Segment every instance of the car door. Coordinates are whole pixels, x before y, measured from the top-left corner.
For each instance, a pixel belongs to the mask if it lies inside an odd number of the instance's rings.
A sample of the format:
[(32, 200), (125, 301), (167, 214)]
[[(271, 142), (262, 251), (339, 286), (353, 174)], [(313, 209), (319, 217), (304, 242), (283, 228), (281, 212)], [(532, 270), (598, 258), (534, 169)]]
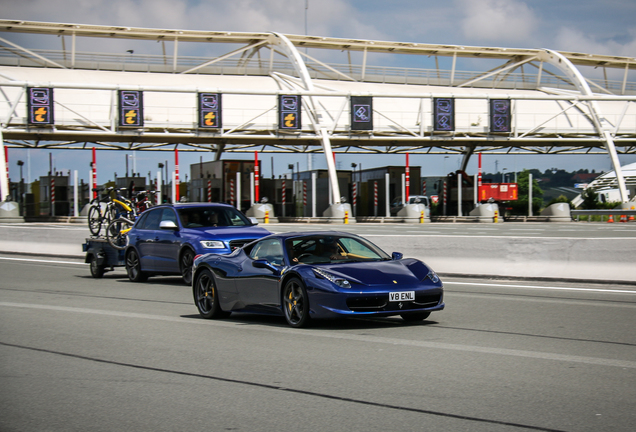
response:
[(155, 252), (154, 248), (155, 242), (155, 232), (159, 227), (160, 220), (163, 209), (159, 208), (147, 212), (135, 227), (135, 231), (133, 234), (133, 240), (140, 258), (142, 270), (149, 271), (153, 271), (157, 269)]
[(161, 222), (168, 221), (173, 222), (177, 227), (177, 218), (175, 212), (172, 208), (163, 208), (159, 225), (154, 232), (155, 233), (154, 252), (159, 271), (165, 272), (176, 273), (180, 272), (178, 257), (179, 252), (182, 241), (181, 235), (178, 229), (160, 229)]
[(274, 274), (270, 269), (253, 267), (253, 262), (258, 259), (265, 259), (275, 266), (283, 266), (283, 249), (281, 240), (277, 238), (269, 238), (259, 242), (251, 249), (242, 269), (243, 277), (236, 278), (236, 286), (242, 301), (246, 306), (250, 306), (258, 308), (267, 308), (280, 309), (280, 301), (278, 288), (280, 276)]

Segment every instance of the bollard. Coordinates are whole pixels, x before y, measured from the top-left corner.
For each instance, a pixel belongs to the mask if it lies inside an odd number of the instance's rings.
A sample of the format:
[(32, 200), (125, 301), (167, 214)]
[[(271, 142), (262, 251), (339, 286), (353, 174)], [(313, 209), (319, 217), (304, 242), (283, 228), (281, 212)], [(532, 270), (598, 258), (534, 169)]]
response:
[(498, 210), (495, 210), (494, 213), (494, 223), (498, 223)]
[(269, 224), (269, 212), (267, 209), (265, 212), (264, 222), (265, 224)]
[(425, 219), (424, 221), (424, 211), (421, 211), (420, 214), (420, 224), (424, 223)]
[(344, 224), (348, 224), (349, 222), (349, 215), (348, 211), (345, 211), (344, 216)]

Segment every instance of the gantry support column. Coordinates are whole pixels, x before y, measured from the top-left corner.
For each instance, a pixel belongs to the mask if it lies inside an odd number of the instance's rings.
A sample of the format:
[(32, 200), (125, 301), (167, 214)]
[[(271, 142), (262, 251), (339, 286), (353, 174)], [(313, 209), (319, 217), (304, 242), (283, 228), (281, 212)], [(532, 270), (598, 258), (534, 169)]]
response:
[[(332, 202), (337, 205), (341, 203), (341, 198), (337, 176), (330, 139), (330, 135), (326, 127), (320, 124), (320, 120), (311, 96), (309, 96), (310, 104), (305, 105), (307, 109), (313, 109), (315, 135), (321, 140), (322, 146), (326, 159), (329, 178), (333, 197)], [(296, 48), (286, 36), (278, 33), (273, 33), (272, 43), (280, 48), (287, 56), (293, 65), (303, 84), (306, 91), (314, 92), (314, 87), (305, 64)]]
[[(611, 159), (614, 169), (622, 202), (627, 202), (628, 198), (626, 186), (620, 163), (611, 132), (609, 127), (604, 126), (604, 120), (596, 102), (592, 100), (588, 102), (591, 119), (600, 137), (604, 140), (607, 151)], [(565, 73), (576, 86), (581, 94), (587, 96), (593, 96), (593, 93), (585, 79), (579, 71), (566, 57), (555, 51), (545, 49), (543, 53), (538, 56), (540, 60), (553, 65)]]

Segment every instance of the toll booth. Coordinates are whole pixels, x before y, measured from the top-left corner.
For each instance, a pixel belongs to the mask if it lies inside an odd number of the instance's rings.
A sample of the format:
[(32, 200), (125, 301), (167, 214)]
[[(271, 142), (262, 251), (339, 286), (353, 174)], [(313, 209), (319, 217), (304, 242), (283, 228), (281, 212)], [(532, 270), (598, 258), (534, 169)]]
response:
[(115, 187), (119, 189), (124, 188), (127, 190), (123, 195), (129, 198), (131, 197), (131, 188), (133, 185), (136, 192), (147, 190), (148, 186), (146, 182), (146, 178), (140, 176), (133, 173), (132, 177), (115, 177)]
[(71, 216), (73, 194), (69, 187), (69, 176), (61, 175), (57, 172), (56, 175), (48, 176), (41, 176), (39, 183), (40, 190), (39, 213), (40, 216)]
[[(405, 174), (406, 170), (404, 166), (387, 166), (351, 172), (353, 182), (356, 182), (358, 190), (355, 209), (352, 205), (355, 216), (390, 216), (386, 214), (386, 182), (385, 175), (389, 173), (389, 205), (402, 196), (402, 174)], [(409, 191), (409, 195), (420, 195), (422, 190), (421, 177), (421, 167), (417, 166), (409, 166), (409, 173), (410, 182)], [(348, 187), (350, 199), (348, 202), (352, 203), (352, 186)], [(377, 208), (376, 205), (376, 195), (377, 197)]]
[(190, 165), (190, 185), (187, 196), (189, 201), (196, 202), (223, 202), (236, 205), (236, 195), (239, 188), (237, 184), (237, 172), (240, 172), (240, 211), (247, 211), (251, 206), (251, 175), (254, 171), (254, 160), (222, 160), (218, 161), (201, 162)]

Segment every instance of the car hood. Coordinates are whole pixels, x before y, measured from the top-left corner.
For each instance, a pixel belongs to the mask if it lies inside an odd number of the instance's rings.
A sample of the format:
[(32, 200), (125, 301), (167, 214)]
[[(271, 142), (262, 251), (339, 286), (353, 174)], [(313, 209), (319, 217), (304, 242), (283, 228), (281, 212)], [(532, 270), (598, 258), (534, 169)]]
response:
[(351, 263), (334, 264), (317, 266), (333, 274), (347, 279), (352, 282), (370, 286), (377, 285), (395, 284), (404, 285), (419, 283), (426, 277), (429, 272), (428, 267), (423, 263), (419, 261), (411, 260), (407, 262), (402, 260), (398, 261), (382, 261)]
[(183, 230), (185, 233), (207, 239), (213, 239), (218, 240), (259, 238), (272, 234), (267, 230), (259, 227), (249, 226), (242, 227), (215, 227), (193, 228), (187, 228)]

